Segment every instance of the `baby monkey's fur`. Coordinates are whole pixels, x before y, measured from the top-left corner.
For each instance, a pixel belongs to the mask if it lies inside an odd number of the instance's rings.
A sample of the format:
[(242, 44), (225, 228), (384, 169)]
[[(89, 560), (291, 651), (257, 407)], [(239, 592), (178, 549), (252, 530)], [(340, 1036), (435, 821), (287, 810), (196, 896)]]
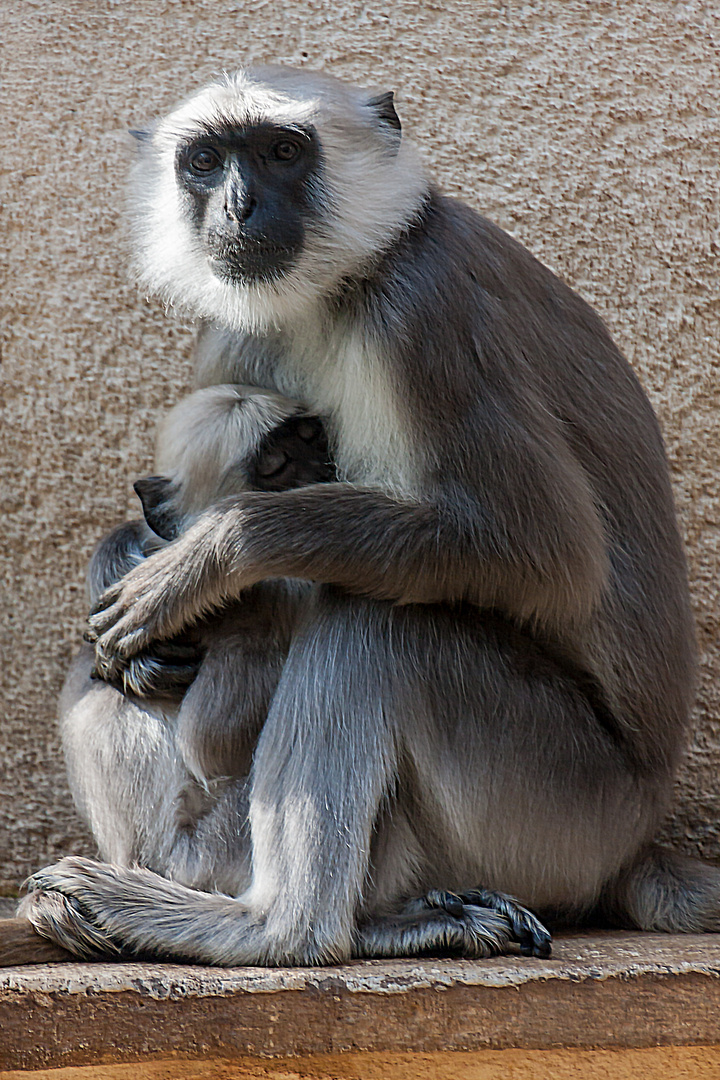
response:
[[(97, 548), (89, 565), (88, 583), (91, 602), (164, 543), (178, 538), (210, 504), (246, 491), (284, 491), (336, 478), (323, 425), (299, 404), (269, 390), (228, 384), (200, 389), (175, 405), (159, 429), (156, 451), (156, 474), (136, 481), (134, 488), (143, 505), (144, 521), (131, 522), (113, 531)], [(300, 604), (311, 589), (307, 582), (282, 579), (260, 583), (249, 590), (240, 604), (231, 603), (174, 638), (138, 655), (117, 680), (117, 688), (174, 718), (176, 747), (198, 785), (248, 774), (252, 751), (282, 669)], [(187, 827), (194, 826), (191, 811), (187, 816)], [(189, 786), (181, 798), (188, 803)]]
[[(151, 866), (197, 888), (235, 890), (238, 871), (247, 873), (247, 788), (253, 750), (283, 667), (295, 623), (313, 587), (299, 580), (265, 581), (249, 589), (240, 603), (229, 603), (180, 634), (138, 655), (114, 685), (96, 680), (91, 649), (84, 647), (69, 673), (60, 703), (61, 727), (70, 783), (79, 810), (93, 832), (103, 857), (116, 864)], [(207, 504), (243, 491), (282, 491), (328, 481), (335, 477), (323, 424), (299, 404), (269, 390), (227, 384), (201, 389), (183, 399), (167, 416), (157, 435), (156, 475), (135, 482), (146, 518), (115, 528), (95, 549), (88, 572), (88, 589), (93, 602), (114, 582), (192, 524)], [(8, 962), (40, 962), (62, 958), (63, 952), (27, 931), (27, 923), (19, 918), (8, 928), (1, 955)], [(104, 746), (104, 754), (87, 753), (92, 746)], [(113, 771), (115, 783), (107, 788), (107, 770)]]

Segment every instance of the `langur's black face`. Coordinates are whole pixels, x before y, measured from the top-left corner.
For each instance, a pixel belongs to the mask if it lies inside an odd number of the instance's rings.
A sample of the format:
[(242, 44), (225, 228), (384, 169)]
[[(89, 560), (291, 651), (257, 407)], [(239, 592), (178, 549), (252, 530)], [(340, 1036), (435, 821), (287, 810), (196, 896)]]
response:
[(311, 484), (329, 482), (337, 479), (336, 468), (331, 458), (326, 432), (319, 418), (314, 416), (299, 415), (288, 418), (267, 434), (253, 459), (246, 465), (248, 482), (252, 490), (271, 492), (280, 492)]
[(176, 161), (177, 174), (199, 239), (214, 274), (220, 278), (237, 284), (277, 278), (295, 261), (302, 250), (307, 226), (319, 214), (315, 183), (321, 166), (320, 146), (315, 133), (295, 126), (288, 128), (267, 123), (254, 126), (219, 129), (196, 137), (180, 146)]

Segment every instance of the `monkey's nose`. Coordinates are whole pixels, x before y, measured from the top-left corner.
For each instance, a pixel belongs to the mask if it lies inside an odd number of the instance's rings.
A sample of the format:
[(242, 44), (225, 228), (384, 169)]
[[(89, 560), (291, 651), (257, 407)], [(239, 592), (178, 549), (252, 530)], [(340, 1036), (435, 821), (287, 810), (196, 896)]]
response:
[(239, 197), (227, 198), (225, 205), (225, 211), (226, 215), (229, 219), (238, 223), (245, 223), (250, 219), (257, 207), (257, 201), (253, 196), (248, 195)]

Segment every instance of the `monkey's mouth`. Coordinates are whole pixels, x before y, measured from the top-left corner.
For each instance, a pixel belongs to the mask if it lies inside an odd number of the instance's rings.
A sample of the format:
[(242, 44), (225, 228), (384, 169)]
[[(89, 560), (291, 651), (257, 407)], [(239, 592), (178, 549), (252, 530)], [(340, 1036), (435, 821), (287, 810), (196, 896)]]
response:
[(287, 247), (261, 240), (243, 237), (232, 242), (210, 243), (208, 261), (213, 274), (222, 280), (234, 284), (245, 284), (264, 280), (269, 281), (279, 278), (289, 267), (295, 256), (295, 252)]

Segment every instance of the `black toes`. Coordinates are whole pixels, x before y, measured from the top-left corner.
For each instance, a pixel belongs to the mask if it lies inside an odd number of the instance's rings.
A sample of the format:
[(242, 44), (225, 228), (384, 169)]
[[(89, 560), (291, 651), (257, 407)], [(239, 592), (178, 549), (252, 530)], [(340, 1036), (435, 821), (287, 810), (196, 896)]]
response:
[(513, 925), (513, 930), (519, 943), (521, 955), (546, 959), (550, 957), (552, 952), (552, 942), (551, 935), (543, 928), (537, 930), (525, 929), (518, 925)]
[(460, 894), (463, 903), (489, 908), (505, 916), (511, 924), (514, 937), (519, 946), (522, 955), (546, 959), (552, 955), (552, 939), (550, 934), (536, 916), (511, 896), (489, 890), (479, 889)]
[(465, 905), (462, 898), (458, 894), (443, 890), (432, 890), (425, 896), (425, 901), (430, 908), (441, 908), (456, 918), (461, 918), (465, 910)]
[(444, 897), (443, 905), (446, 911), (458, 919), (463, 915), (465, 906), (460, 898), (454, 894), (445, 892)]
[(168, 696), (181, 696), (195, 680), (206, 651), (199, 643), (188, 638), (178, 636), (173, 639), (154, 643), (151, 649), (144, 650), (127, 662), (115, 660), (111, 666), (95, 664), (90, 674), (91, 679), (105, 682), (124, 694), (129, 693), (139, 697)]
[(533, 956), (544, 959), (550, 958), (552, 954), (552, 938), (550, 933), (543, 926), (540, 932), (535, 931), (531, 933), (527, 947), (527, 951), (524, 952), (521, 945), (521, 951), (524, 955)]

